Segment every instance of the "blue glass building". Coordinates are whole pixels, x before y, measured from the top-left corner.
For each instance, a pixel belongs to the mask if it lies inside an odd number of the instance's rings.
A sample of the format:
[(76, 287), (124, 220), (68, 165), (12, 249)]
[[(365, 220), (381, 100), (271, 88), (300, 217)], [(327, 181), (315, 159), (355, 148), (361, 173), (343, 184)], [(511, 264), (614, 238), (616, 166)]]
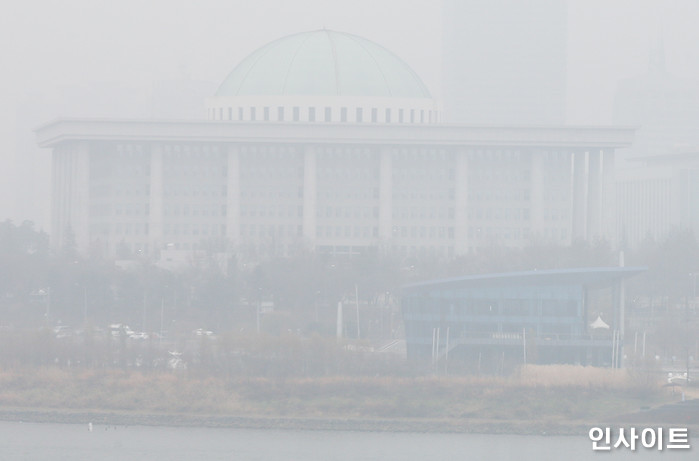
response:
[[(619, 365), (623, 341), (623, 313), (619, 307), (623, 301), (622, 280), (645, 270), (644, 268), (606, 267), (518, 272), (469, 276), (418, 283), (403, 287), (402, 308), (406, 332), (408, 359), (430, 359), (434, 362), (456, 359), (479, 365), (496, 361), (503, 363), (562, 363), (601, 366)], [(609, 324), (602, 322), (603, 328), (593, 328), (590, 323), (603, 314)]]

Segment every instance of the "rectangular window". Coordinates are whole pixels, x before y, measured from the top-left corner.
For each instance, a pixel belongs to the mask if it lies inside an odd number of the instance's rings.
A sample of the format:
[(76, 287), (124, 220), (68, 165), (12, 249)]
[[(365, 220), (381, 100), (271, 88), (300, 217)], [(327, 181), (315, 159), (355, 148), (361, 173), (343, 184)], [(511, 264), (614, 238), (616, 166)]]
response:
[(332, 121), (332, 111), (331, 107), (325, 107), (324, 113), (325, 111), (324, 118), (325, 122), (329, 122)]
[(404, 121), (404, 111), (403, 109), (399, 109), (398, 120), (399, 123), (403, 123)]
[(256, 109), (255, 107), (251, 107), (250, 110), (250, 119), (251, 121), (255, 121), (256, 119)]
[(376, 108), (372, 108), (371, 115), (371, 121), (372, 123), (376, 123), (378, 119), (378, 109)]
[(315, 122), (316, 119), (315, 114), (315, 107), (309, 107), (308, 112), (308, 120), (311, 122)]
[(278, 109), (277, 121), (284, 121), (284, 108), (283, 106), (279, 106)]
[(268, 107), (264, 107), (263, 111), (263, 115), (264, 121), (269, 121), (270, 119), (270, 108)]
[(300, 120), (300, 109), (298, 106), (294, 106), (296, 107), (293, 107), (293, 121), (297, 122), (298, 121)]
[(342, 107), (341, 110), (341, 122), (347, 122), (347, 109), (346, 107)]
[(363, 109), (361, 108), (356, 108), (356, 122), (363, 122)]
[(385, 111), (385, 121), (386, 123), (390, 123), (391, 121), (391, 109), (388, 109), (388, 107)]
[(228, 110), (228, 120), (232, 120), (232, 107), (229, 107)]
[(240, 107), (238, 109), (238, 120), (243, 120), (243, 109), (244, 108)]
[(415, 121), (415, 111), (416, 110), (412, 109), (410, 111), (410, 123), (414, 123)]

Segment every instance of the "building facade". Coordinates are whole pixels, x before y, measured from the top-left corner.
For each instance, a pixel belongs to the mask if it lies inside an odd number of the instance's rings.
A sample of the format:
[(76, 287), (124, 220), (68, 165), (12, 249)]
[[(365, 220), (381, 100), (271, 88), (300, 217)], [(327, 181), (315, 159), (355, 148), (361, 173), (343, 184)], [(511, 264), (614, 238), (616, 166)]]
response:
[(65, 243), (69, 232), (82, 252), (92, 249), (115, 255), (120, 247), (128, 252), (155, 252), (168, 248), (188, 250), (204, 249), (207, 244), (237, 252), (263, 255), (288, 254), (301, 246), (324, 252), (350, 254), (380, 247), (406, 254), (448, 257), (489, 245), (522, 246), (536, 239), (565, 245), (574, 239), (606, 236), (613, 222), (613, 150), (629, 142), (630, 130), (607, 128), (544, 128), (532, 129), (430, 125), (417, 129), (404, 125), (276, 123), (172, 122), (80, 120), (59, 120), (38, 129), (40, 145), (53, 148), (54, 176), (52, 237), (56, 246)]
[(676, 152), (636, 158), (628, 163), (633, 164), (617, 173), (616, 195), (618, 199), (617, 227), (618, 231), (617, 241), (626, 246), (634, 247), (646, 239), (661, 240), (667, 237), (674, 231), (692, 231), (695, 235), (699, 235), (699, 153), (694, 150)]
[[(425, 282), (403, 287), (402, 308), (405, 325), (408, 358), (437, 361), (449, 358), (481, 363), (498, 363), (506, 361), (517, 363), (563, 363), (602, 366), (618, 366), (623, 356), (623, 314), (620, 308), (622, 296), (620, 281), (645, 270), (641, 268), (585, 268), (479, 275)], [(607, 296), (593, 296), (593, 292), (607, 290)], [(602, 314), (611, 325), (601, 320)]]
[(51, 236), (55, 248), (74, 241), (80, 251), (114, 255), (148, 255), (156, 258), (164, 251), (190, 252), (204, 250), (232, 253), (251, 258), (291, 254), (300, 249), (347, 255), (373, 251), (446, 258), (488, 245), (522, 246), (534, 240), (566, 244), (577, 238), (588, 239), (611, 236), (615, 209), (613, 194), (615, 149), (631, 145), (632, 129), (603, 127), (449, 125), (441, 123), (438, 107), (411, 67), (380, 46), (352, 35), (322, 30), (287, 37), (266, 45), (239, 64), (207, 103), (207, 120), (189, 121), (65, 119), (46, 124), (36, 130), (39, 145), (53, 150), (53, 204)]

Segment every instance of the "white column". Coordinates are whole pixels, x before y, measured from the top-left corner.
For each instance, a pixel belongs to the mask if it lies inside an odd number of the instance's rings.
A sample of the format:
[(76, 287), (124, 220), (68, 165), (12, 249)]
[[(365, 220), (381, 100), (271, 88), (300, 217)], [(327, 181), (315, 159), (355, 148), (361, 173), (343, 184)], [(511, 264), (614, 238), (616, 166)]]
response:
[(616, 245), (617, 241), (616, 226), (616, 209), (617, 205), (616, 190), (615, 165), (615, 153), (613, 149), (609, 148), (601, 152), (602, 159), (601, 164), (601, 189), (602, 215), (601, 229), (603, 236), (609, 240), (612, 245)]
[(228, 147), (227, 158), (227, 185), (226, 189), (227, 193), (226, 202), (226, 238), (231, 249), (235, 249), (241, 244), (240, 227), (240, 149), (236, 146), (232, 145)]
[(468, 232), (468, 151), (459, 150), (455, 154), (455, 211), (455, 218), (453, 223), (455, 236), (455, 252), (457, 255), (466, 253), (469, 247)]
[(316, 156), (315, 149), (311, 146), (306, 146), (304, 153), (304, 178), (303, 201), (303, 235), (305, 240), (313, 247), (315, 246), (316, 230), (317, 175), (316, 166)]
[(602, 161), (600, 149), (593, 149), (588, 154), (588, 189), (587, 224), (587, 234), (588, 238), (597, 238), (602, 236), (602, 226), (601, 228), (603, 208), (602, 200)]
[(538, 149), (532, 151), (532, 165), (530, 198), (531, 208), (530, 207), (531, 231), (532, 235), (538, 237), (543, 237), (543, 232), (545, 227), (544, 216), (544, 209), (545, 205), (544, 200), (544, 152)]
[(575, 156), (574, 152), (568, 152), (569, 160), (569, 166), (568, 171), (569, 175), (568, 179), (569, 191), (569, 199), (567, 204), (569, 215), (568, 224), (568, 239), (567, 244), (571, 244), (575, 236), (575, 201)]
[(163, 243), (163, 198), (164, 194), (163, 181), (163, 152), (162, 145), (156, 143), (151, 146), (150, 158), (149, 199), (148, 236), (149, 251), (154, 252), (162, 248)]
[(393, 237), (392, 224), (392, 163), (391, 148), (383, 146), (380, 150), (379, 194), (379, 237), (384, 245), (389, 245)]
[(573, 239), (578, 238), (587, 239), (587, 214), (588, 192), (588, 153), (583, 151), (577, 151), (574, 153), (573, 166), (573, 211), (572, 209), (573, 218), (572, 235)]

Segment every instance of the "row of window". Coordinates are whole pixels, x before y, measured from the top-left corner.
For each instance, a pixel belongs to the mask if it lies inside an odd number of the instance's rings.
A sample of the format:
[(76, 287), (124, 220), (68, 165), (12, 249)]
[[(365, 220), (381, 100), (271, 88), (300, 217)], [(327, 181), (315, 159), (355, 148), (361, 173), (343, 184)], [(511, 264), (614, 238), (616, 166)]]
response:
[[(360, 189), (349, 187), (339, 188), (341, 187), (325, 188), (322, 184), (317, 186), (318, 192), (318, 198), (335, 202), (338, 200), (363, 200), (374, 201), (379, 199), (379, 187), (364, 187)], [(336, 183), (335, 186), (339, 186)]]
[(494, 208), (468, 208), (468, 216), (469, 220), (475, 220), (484, 221), (492, 220), (519, 221), (521, 220), (526, 221), (530, 221), (530, 209), (526, 208), (521, 209), (517, 208), (513, 209), (505, 208), (506, 209)]
[(218, 205), (206, 203), (194, 205), (182, 204), (175, 204), (173, 205), (167, 204), (163, 206), (163, 216), (173, 216), (177, 217), (182, 216), (210, 216), (214, 217), (221, 216), (226, 216), (227, 212), (227, 206), (224, 204)]
[(240, 185), (241, 191), (241, 197), (244, 199), (264, 199), (275, 200), (281, 198), (295, 198), (302, 199), (304, 190), (302, 186), (274, 184), (274, 187), (270, 186), (261, 186), (257, 185), (253, 186), (244, 183)]
[(303, 178), (304, 172), (304, 168), (302, 164), (294, 163), (287, 164), (278, 162), (275, 165), (271, 164), (256, 163), (255, 165), (243, 165), (241, 168), (241, 176), (244, 176), (247, 180), (252, 179), (265, 179), (278, 181), (281, 178)]
[(113, 158), (108, 161), (93, 161), (90, 165), (90, 178), (96, 180), (105, 178), (114, 179), (121, 181), (141, 181), (150, 176), (151, 171), (149, 161), (144, 161), (137, 164), (124, 162), (120, 162)]
[(219, 146), (215, 144), (210, 144), (165, 144), (163, 147), (163, 151), (164, 155), (180, 159), (192, 158), (199, 161), (202, 159), (221, 159), (221, 154), (219, 151)]
[(411, 188), (399, 188), (397, 187), (393, 189), (392, 197), (394, 201), (405, 201), (414, 202), (418, 200), (423, 201), (442, 201), (446, 199), (453, 200), (455, 199), (455, 189), (451, 188), (447, 189), (443, 188), (434, 188), (418, 190)]
[(397, 238), (428, 239), (435, 240), (454, 239), (455, 237), (455, 232), (454, 227), (438, 226), (393, 226), (393, 238)]
[(379, 177), (379, 168), (364, 168), (336, 166), (334, 167), (321, 167), (317, 168), (316, 177), (322, 181), (351, 181), (356, 182), (360, 181), (365, 182), (374, 181), (378, 181)]
[(280, 205), (267, 205), (241, 204), (240, 213), (241, 217), (250, 217), (254, 218), (258, 217), (283, 218), (303, 218), (303, 206), (297, 205), (288, 206)]
[(531, 179), (531, 171), (528, 169), (509, 169), (505, 170), (485, 168), (469, 168), (468, 180), (476, 184), (486, 183), (487, 184), (499, 183), (503, 184), (524, 183), (528, 183)]
[(530, 201), (530, 189), (518, 189), (496, 188), (492, 190), (484, 190), (481, 188), (469, 188), (468, 197), (469, 201), (479, 202), (500, 201), (512, 202), (519, 201)]
[(226, 236), (226, 226), (223, 224), (210, 224), (200, 223), (196, 224), (184, 223), (165, 223), (163, 226), (163, 236), (170, 236)]
[(320, 239), (325, 238), (336, 238), (340, 237), (349, 238), (378, 238), (379, 235), (378, 226), (354, 226), (347, 225), (343, 226), (316, 226), (316, 238)]
[(167, 178), (206, 178), (227, 177), (228, 172), (226, 164), (208, 165), (202, 165), (195, 162), (191, 165), (187, 164), (175, 164), (167, 162), (163, 166), (163, 172)]
[(253, 238), (257, 237), (262, 238), (272, 238), (295, 237), (299, 237), (303, 235), (303, 227), (299, 225), (261, 224), (240, 224), (240, 233), (243, 238), (248, 237)]
[(268, 106), (262, 107), (250, 106), (252, 107), (219, 107), (218, 111), (214, 108), (209, 109), (209, 117), (214, 120), (243, 121), (281, 121), (336, 122), (407, 123), (432, 123), (437, 121), (439, 115), (435, 111), (420, 109), (394, 109), (390, 108), (380, 109), (375, 107), (368, 109), (361, 107), (346, 107), (334, 108), (329, 106), (321, 107), (304, 107), (296, 106), (290, 107), (282, 106), (272, 107)]
[(226, 197), (227, 193), (227, 187), (228, 186), (214, 183), (199, 183), (195, 185), (183, 184), (165, 184), (163, 187), (163, 195), (166, 197)]
[(446, 181), (451, 181), (455, 180), (455, 172), (453, 168), (437, 167), (432, 165), (421, 168), (403, 168), (394, 166), (392, 173), (392, 177), (394, 181), (400, 181), (414, 183), (436, 183)]
[[(468, 208), (468, 219), (476, 221), (529, 221), (531, 218), (531, 213), (529, 208), (516, 208), (512, 209), (508, 208)], [(565, 208), (561, 209), (553, 208), (544, 208), (542, 215), (544, 221), (568, 221), (570, 218), (569, 210)]]
[(372, 218), (377, 219), (379, 216), (379, 206), (369, 207), (354, 207), (326, 206), (324, 207), (319, 207), (316, 211), (316, 216), (319, 218), (342, 218), (365, 219), (370, 219)]
[(452, 206), (448, 208), (444, 207), (394, 207), (392, 215), (393, 219), (401, 219), (405, 220), (410, 219), (419, 219), (424, 220), (429, 219), (436, 220), (454, 219), (455, 215), (455, 210)]

